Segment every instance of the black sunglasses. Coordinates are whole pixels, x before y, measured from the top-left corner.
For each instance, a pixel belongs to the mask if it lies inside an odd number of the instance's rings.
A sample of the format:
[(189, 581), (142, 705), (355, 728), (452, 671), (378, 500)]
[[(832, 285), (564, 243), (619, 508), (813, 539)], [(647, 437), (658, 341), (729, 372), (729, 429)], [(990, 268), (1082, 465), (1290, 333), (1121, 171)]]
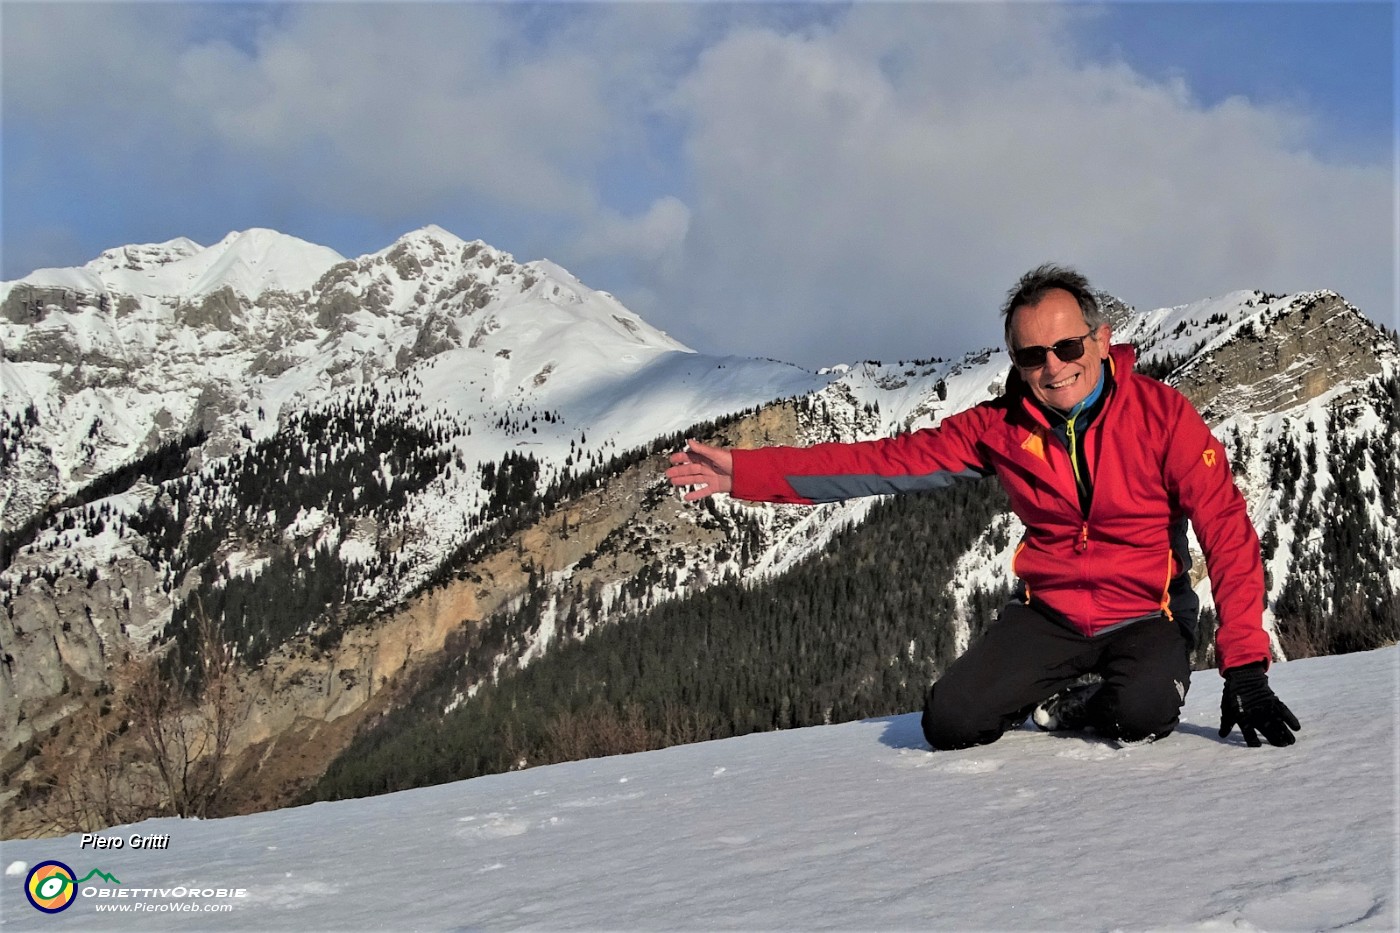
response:
[(1069, 362), (1078, 359), (1084, 355), (1085, 351), (1084, 341), (1094, 334), (1096, 330), (1092, 330), (1083, 336), (1063, 339), (1050, 346), (1027, 346), (1012, 350), (1011, 355), (1015, 364), (1023, 369), (1033, 369), (1045, 365), (1049, 353), (1053, 352), (1062, 362)]

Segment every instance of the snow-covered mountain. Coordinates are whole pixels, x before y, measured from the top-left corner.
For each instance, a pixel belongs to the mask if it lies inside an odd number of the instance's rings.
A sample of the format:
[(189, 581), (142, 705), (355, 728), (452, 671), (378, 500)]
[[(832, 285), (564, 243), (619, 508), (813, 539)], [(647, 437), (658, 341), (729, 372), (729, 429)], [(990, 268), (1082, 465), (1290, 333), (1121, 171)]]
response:
[[(1218, 739), (1220, 678), (1194, 677), (1177, 733), (1152, 745), (1121, 748), (1084, 736), (1017, 731), (988, 747), (932, 754), (922, 740), (916, 713), (537, 768), (376, 797), (217, 820), (162, 819), (110, 828), (100, 836), (123, 841), (122, 849), (84, 847), (81, 835), (0, 843), (5, 873), (0, 922), (6, 929), (208, 930), (533, 929), (624, 930), (739, 929), (790, 930), (1394, 930), (1400, 922), (1397, 874), (1395, 716), (1400, 648), (1275, 664), (1270, 680), (1304, 725), (1296, 746), (1245, 748), (1238, 734)], [(48, 861), (62, 861), (83, 882), (71, 907), (42, 916), (22, 894), (28, 875)], [(132, 840), (157, 839), (159, 849), (137, 849)]]
[(479, 241), (468, 243), (437, 227), (426, 227), (375, 253), (349, 261), (330, 250), (264, 229), (232, 234), (207, 249), (186, 240), (113, 249), (79, 269), (48, 269), (0, 286), (0, 376), (6, 424), (0, 527), (18, 529), (49, 502), (165, 443), (199, 430), (208, 432), (205, 453), (221, 457), (271, 435), (288, 416), (357, 389), (376, 387), (412, 396), (418, 407), (456, 420), (461, 431), (452, 444), (466, 463), (499, 457), (506, 446), (524, 446), (550, 466), (562, 461), (584, 429), (592, 429), (591, 450), (632, 446), (696, 421), (817, 387), (824, 381), (795, 367), (766, 361), (702, 357), (644, 322), (609, 295), (588, 288), (551, 261), (522, 264)]
[[(697, 355), (549, 261), (526, 262), (431, 226), (354, 261), (272, 231), (246, 231), (205, 250), (187, 240), (113, 250), (79, 270), (44, 270), (0, 287), (0, 553), (0, 755), (5, 813), (33, 811), (56, 774), (99, 750), (87, 711), (110, 710), (127, 656), (191, 648), (200, 616), (212, 616), (238, 651), (246, 711), (231, 739), (246, 809), (286, 802), (383, 713), (412, 699), (422, 678), (444, 678), (443, 658), (475, 659), (453, 684), (456, 704), (489, 680), (611, 622), (730, 579), (775, 578), (814, 556), (840, 529), (866, 520), (869, 500), (808, 509), (718, 502), (686, 507), (663, 486), (658, 471), (685, 431), (737, 445), (867, 439), (927, 425), (1001, 392), (1009, 367), (1003, 350), (983, 349), (952, 358), (840, 365), (816, 374), (777, 361)], [(1396, 339), (1330, 291), (1283, 296), (1241, 292), (1143, 314), (1105, 295), (1118, 340), (1137, 344), (1142, 368), (1186, 391), (1222, 435), (1266, 546), (1270, 620), (1280, 618), (1280, 657), (1349, 643), (1346, 625), (1385, 618), (1400, 587), (1400, 540), (1388, 516), (1400, 506), (1400, 395)], [(979, 532), (947, 582), (949, 642), (960, 650), (978, 627), (984, 602), (1010, 585), (1010, 557), (1022, 528), (1004, 513)]]

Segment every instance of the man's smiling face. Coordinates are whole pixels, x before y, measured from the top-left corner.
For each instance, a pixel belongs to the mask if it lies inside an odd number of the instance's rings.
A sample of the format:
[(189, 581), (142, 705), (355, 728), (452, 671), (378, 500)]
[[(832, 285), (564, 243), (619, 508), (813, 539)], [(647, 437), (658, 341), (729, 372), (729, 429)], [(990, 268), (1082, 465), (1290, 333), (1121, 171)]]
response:
[[(1091, 393), (1097, 384), (1109, 351), (1112, 329), (1105, 323), (1083, 340), (1084, 352), (1079, 358), (1066, 362), (1053, 352), (1047, 354), (1044, 364), (1033, 367), (1018, 367), (1035, 397), (1045, 405), (1067, 412)], [(1036, 305), (1024, 305), (1015, 310), (1011, 325), (1012, 349), (1035, 346), (1050, 347), (1061, 341), (1083, 337), (1089, 329), (1077, 300), (1067, 291), (1052, 288)]]

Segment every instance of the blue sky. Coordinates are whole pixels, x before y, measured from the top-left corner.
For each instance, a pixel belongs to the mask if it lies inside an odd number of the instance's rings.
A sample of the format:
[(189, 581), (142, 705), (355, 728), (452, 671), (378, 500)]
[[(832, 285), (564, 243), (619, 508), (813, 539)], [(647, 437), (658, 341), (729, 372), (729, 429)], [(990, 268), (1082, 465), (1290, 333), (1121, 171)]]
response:
[(9, 281), (43, 265), (81, 265), (109, 247), (185, 236), (210, 245), (232, 230), (268, 226), (356, 257), (430, 222), (529, 259), (551, 258), (698, 350), (779, 358), (810, 366), (840, 361), (946, 355), (997, 340), (996, 306), (1019, 273), (1045, 259), (1074, 263), (1101, 286), (1142, 308), (1181, 303), (1241, 288), (1338, 290), (1374, 318), (1395, 326), (1395, 8), (1391, 3), (843, 4), (8, 4), (0, 8), (3, 181), (0, 276)]
[(1313, 115), (1319, 131), (1313, 143), (1325, 156), (1390, 158), (1395, 137), (1395, 5), (1388, 3), (1250, 3), (1142, 3), (1110, 3), (1082, 35), (1085, 47), (1098, 55), (1119, 55), (1148, 77), (1163, 79), (1178, 75), (1187, 80), (1198, 99), (1209, 106), (1233, 95), (1244, 95), (1257, 102), (1296, 106)]

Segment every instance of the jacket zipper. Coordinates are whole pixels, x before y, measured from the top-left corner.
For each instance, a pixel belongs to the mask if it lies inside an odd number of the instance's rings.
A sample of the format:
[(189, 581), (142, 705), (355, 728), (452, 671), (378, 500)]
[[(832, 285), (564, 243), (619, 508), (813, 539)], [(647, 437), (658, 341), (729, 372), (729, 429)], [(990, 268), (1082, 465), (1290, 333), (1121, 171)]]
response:
[(1077, 490), (1082, 498), (1085, 490), (1085, 484), (1082, 478), (1080, 460), (1077, 447), (1076, 418), (1072, 417), (1066, 420), (1066, 428), (1067, 444), (1073, 476), (1075, 481)]

